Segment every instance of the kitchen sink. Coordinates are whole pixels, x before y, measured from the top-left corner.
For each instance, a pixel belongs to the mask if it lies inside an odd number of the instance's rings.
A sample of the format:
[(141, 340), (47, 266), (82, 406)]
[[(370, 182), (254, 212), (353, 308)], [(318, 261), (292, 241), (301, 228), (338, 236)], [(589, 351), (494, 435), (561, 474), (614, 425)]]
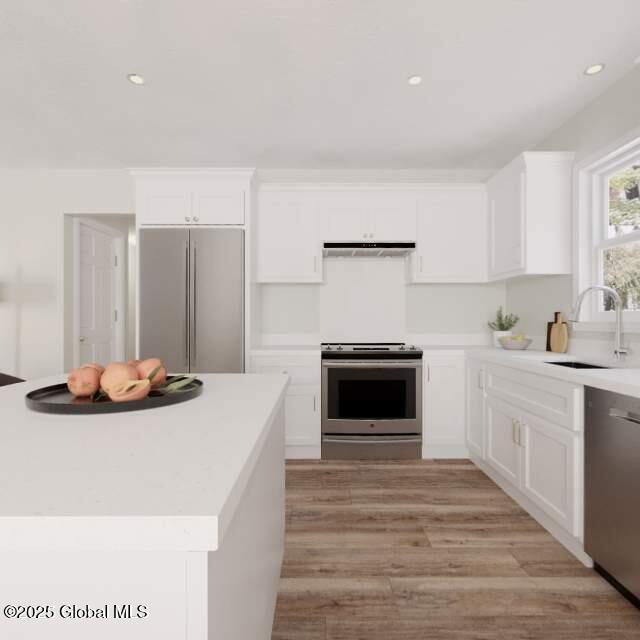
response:
[(575, 369), (608, 369), (609, 367), (587, 363), (576, 361), (566, 361), (564, 362), (547, 362), (547, 364), (562, 366)]

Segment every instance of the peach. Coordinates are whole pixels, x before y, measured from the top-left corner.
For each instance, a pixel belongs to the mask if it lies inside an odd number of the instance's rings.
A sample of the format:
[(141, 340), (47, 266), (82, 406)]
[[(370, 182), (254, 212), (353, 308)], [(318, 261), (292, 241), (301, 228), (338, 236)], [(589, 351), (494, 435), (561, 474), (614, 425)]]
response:
[(138, 379), (138, 375), (135, 367), (125, 363), (119, 362), (115, 362), (107, 365), (107, 366), (100, 379), (100, 385), (103, 390), (109, 394), (111, 388), (115, 385), (121, 384), (129, 381)]
[(114, 402), (125, 402), (129, 401), (140, 400), (148, 396), (151, 389), (151, 382), (147, 379), (141, 380), (133, 379), (112, 385), (108, 393), (110, 399)]
[(67, 384), (69, 391), (76, 397), (92, 396), (97, 391), (100, 386), (100, 373), (95, 369), (91, 367), (82, 367), (71, 371), (68, 377)]
[(84, 364), (79, 368), (91, 368), (97, 370), (100, 376), (101, 376), (105, 369), (101, 364), (97, 363), (86, 363), (88, 364)]
[(149, 377), (155, 369), (160, 368), (151, 381), (152, 387), (156, 387), (162, 384), (166, 381), (167, 372), (160, 359), (156, 358), (150, 358), (139, 362), (136, 368), (138, 373), (138, 376), (141, 380)]

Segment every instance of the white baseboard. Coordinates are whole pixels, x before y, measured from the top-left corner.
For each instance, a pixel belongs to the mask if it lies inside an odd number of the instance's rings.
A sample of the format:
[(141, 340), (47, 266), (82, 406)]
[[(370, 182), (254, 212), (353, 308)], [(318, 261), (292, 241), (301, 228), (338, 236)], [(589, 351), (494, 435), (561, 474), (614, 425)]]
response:
[(321, 459), (321, 445), (315, 445), (313, 446), (286, 446), (285, 454), (287, 459)]
[(480, 459), (472, 455), (471, 458), (472, 462), (494, 481), (499, 487), (519, 504), (541, 525), (581, 562), (589, 568), (593, 568), (593, 560), (585, 553), (582, 542), (573, 536), (559, 525), (528, 498), (504, 479), (488, 465)]
[(431, 445), (423, 444), (422, 455), (422, 459), (468, 459), (470, 456), (468, 448), (464, 445), (453, 444), (451, 445)]

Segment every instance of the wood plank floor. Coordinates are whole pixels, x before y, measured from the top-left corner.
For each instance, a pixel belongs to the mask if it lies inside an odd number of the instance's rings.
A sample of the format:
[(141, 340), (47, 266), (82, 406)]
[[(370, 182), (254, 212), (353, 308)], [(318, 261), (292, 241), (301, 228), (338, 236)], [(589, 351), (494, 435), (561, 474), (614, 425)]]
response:
[(590, 569), (584, 567), (470, 461), (365, 462), (296, 461), (287, 463), (287, 526), (285, 554), (272, 640), (535, 640), (619, 640), (640, 639), (640, 613)]

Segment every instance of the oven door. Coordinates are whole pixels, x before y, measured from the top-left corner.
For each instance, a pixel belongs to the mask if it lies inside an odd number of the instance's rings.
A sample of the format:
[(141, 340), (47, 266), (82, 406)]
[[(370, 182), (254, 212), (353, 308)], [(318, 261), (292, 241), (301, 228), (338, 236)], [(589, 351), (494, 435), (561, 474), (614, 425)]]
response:
[(421, 434), (422, 392), (422, 360), (386, 361), (337, 361), (327, 360), (322, 363), (322, 432), (326, 435), (371, 435), (398, 434)]

